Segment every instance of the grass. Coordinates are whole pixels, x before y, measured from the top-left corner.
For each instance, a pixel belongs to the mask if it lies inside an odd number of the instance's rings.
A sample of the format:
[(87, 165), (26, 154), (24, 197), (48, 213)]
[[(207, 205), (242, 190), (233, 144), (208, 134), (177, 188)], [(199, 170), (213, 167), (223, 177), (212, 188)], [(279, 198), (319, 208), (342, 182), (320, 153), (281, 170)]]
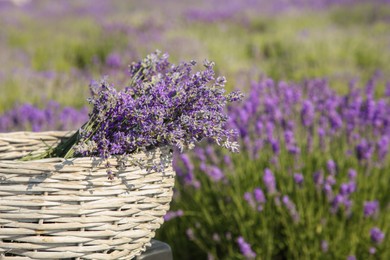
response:
[[(49, 98), (60, 98), (59, 102), (77, 106), (85, 100), (85, 91), (78, 88), (86, 88), (91, 78), (96, 78), (108, 72), (103, 63), (109, 53), (116, 52), (126, 55), (129, 47), (141, 57), (155, 49), (159, 49), (170, 53), (173, 61), (192, 59), (202, 60), (206, 58), (216, 62), (218, 72), (228, 78), (228, 89), (241, 88), (249, 81), (256, 79), (262, 74), (277, 80), (298, 81), (315, 77), (327, 77), (339, 92), (344, 92), (345, 83), (358, 77), (363, 81), (367, 80), (378, 70), (382, 71), (385, 80), (389, 80), (390, 70), (390, 24), (388, 23), (390, 6), (363, 6), (340, 8), (319, 12), (292, 12), (281, 15), (253, 15), (216, 23), (192, 22), (176, 17), (177, 23), (164, 26), (164, 17), (149, 16), (147, 11), (138, 12), (136, 7), (121, 10), (117, 16), (107, 14), (106, 23), (118, 23), (126, 27), (135, 28), (135, 32), (125, 33), (118, 30), (107, 30), (91, 16), (64, 16), (52, 21), (48, 18), (40, 20), (26, 14), (15, 16), (17, 27), (13, 22), (0, 29), (6, 40), (2, 45), (5, 51), (19, 52), (26, 57), (22, 60), (7, 60), (6, 75), (1, 84), (6, 93), (0, 105), (0, 112), (10, 108), (16, 100), (37, 102), (42, 94), (40, 90), (47, 92), (45, 87), (25, 83), (23, 72), (16, 76), (11, 72), (17, 69), (24, 68), (32, 72), (49, 70), (68, 75), (72, 82), (70, 89), (61, 90), (63, 83), (59, 82), (57, 90), (59, 95), (44, 94)], [(161, 27), (159, 36), (150, 40), (141, 39), (140, 33), (153, 35), (155, 29)], [(73, 70), (81, 71), (86, 76), (76, 78), (71, 75)], [(81, 94), (76, 97), (70, 94), (74, 92)], [(10, 89), (16, 89), (15, 94), (11, 93)], [(26, 91), (34, 88), (39, 91)], [(38, 84), (45, 84), (44, 80)]]

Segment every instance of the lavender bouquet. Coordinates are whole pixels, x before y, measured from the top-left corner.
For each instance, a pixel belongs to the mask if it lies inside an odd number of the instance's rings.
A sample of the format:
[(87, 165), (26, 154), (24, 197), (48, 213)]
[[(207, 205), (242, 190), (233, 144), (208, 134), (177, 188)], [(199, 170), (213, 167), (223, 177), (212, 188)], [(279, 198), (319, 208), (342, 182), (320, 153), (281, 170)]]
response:
[(224, 128), (228, 118), (225, 109), (227, 103), (241, 99), (242, 95), (239, 91), (225, 95), (225, 77), (216, 77), (213, 68), (214, 62), (204, 61), (204, 70), (193, 72), (196, 62), (183, 62), (178, 65), (171, 64), (168, 60), (168, 55), (157, 51), (143, 59), (130, 65), (128, 86), (119, 91), (104, 78), (98, 82), (93, 82), (90, 86), (92, 95), (88, 102), (94, 107), (89, 115), (89, 120), (71, 137), (57, 146), (47, 150), (43, 157), (60, 157), (69, 158), (81, 156), (97, 156), (103, 159), (118, 155), (125, 155), (162, 146), (176, 147), (181, 151), (192, 148), (197, 143), (206, 138), (234, 152), (238, 151), (238, 144), (234, 141), (237, 134), (235, 130)]

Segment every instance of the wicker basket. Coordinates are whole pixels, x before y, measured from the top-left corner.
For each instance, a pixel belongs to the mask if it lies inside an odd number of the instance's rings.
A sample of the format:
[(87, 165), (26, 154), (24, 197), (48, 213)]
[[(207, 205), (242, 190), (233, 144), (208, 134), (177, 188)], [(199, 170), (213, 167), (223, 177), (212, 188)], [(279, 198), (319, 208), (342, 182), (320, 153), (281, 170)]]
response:
[[(29, 153), (38, 153), (67, 136), (64, 132), (44, 132), (38, 133), (22, 132), (0, 134), (0, 259), (131, 259), (144, 251), (160, 226), (171, 201), (175, 175), (171, 165), (172, 156), (169, 148), (160, 148), (149, 152), (135, 154), (127, 158), (125, 166), (119, 167), (116, 159), (109, 159), (116, 177), (112, 181), (108, 180), (105, 164), (95, 158), (78, 158), (66, 160), (61, 158), (55, 158), (23, 162), (15, 160)], [(145, 166), (155, 162), (164, 163), (164, 172), (147, 170)]]

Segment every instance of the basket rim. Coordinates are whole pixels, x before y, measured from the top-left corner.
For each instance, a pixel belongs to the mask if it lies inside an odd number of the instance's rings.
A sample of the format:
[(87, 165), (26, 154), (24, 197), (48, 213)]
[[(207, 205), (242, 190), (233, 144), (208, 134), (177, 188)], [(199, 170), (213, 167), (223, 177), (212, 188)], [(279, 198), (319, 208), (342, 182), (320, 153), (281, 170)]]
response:
[(25, 134), (27, 136), (31, 135), (48, 134), (62, 134), (60, 133), (70, 134), (75, 132), (79, 130), (77, 129), (73, 130), (57, 130), (39, 131), (16, 131), (4, 132), (0, 132), (0, 136), (5, 135), (21, 134)]
[[(172, 153), (172, 145), (165, 144), (161, 145), (150, 148), (141, 149), (132, 153), (126, 154), (117, 155), (113, 155), (105, 159), (102, 158), (97, 155), (95, 156), (76, 156), (71, 158), (55, 157), (46, 158), (29, 160), (24, 161), (19, 159), (0, 159), (0, 162), (8, 161), (16, 161), (21, 163), (28, 162), (40, 162), (49, 160), (56, 160), (64, 162), (67, 161), (72, 161), (80, 159), (89, 159), (95, 161), (106, 161), (117, 160), (121, 157), (130, 157), (138, 155), (146, 155), (151, 152), (160, 150), (161, 154), (167, 153), (168, 149), (170, 151), (168, 153)], [(69, 137), (73, 134), (79, 130), (53, 130), (51, 131), (24, 131), (4, 132), (0, 132), (0, 141), (4, 140), (8, 141), (14, 136), (19, 138), (22, 137), (26, 137), (26, 139), (34, 139), (35, 136), (39, 142), (39, 137), (43, 137), (46, 136), (56, 138), (65, 138)], [(15, 138), (15, 142), (22, 143), (22, 139), (17, 141)]]

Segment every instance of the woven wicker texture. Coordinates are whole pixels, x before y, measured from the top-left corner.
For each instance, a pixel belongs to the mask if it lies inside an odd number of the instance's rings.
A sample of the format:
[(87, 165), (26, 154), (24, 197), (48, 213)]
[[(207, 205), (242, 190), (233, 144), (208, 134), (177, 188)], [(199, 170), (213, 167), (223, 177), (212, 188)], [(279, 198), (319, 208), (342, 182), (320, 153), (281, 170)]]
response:
[[(44, 132), (38, 133), (16, 132), (0, 134), (0, 259), (131, 259), (144, 251), (163, 222), (163, 217), (169, 208), (174, 182), (174, 172), (171, 165), (172, 156), (168, 148), (163, 148), (144, 153), (135, 154), (127, 158), (126, 166), (118, 167), (118, 161), (114, 158), (109, 160), (115, 175), (114, 180), (108, 180), (105, 165), (100, 160), (91, 158), (77, 158), (68, 160), (57, 158), (21, 162), (15, 159), (32, 152), (37, 153), (64, 138), (65, 132)], [(156, 163), (164, 163), (164, 172), (147, 170), (143, 167)]]

